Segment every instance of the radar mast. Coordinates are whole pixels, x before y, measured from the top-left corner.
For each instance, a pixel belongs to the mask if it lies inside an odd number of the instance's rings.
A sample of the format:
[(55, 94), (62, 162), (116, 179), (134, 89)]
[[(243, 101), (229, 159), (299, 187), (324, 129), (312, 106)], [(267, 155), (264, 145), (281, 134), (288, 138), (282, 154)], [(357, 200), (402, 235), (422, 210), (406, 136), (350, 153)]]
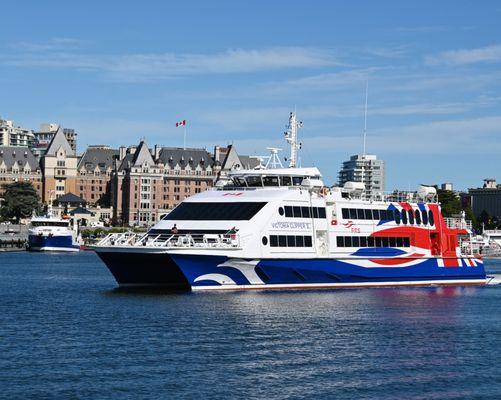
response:
[(289, 118), (289, 122), (284, 133), (286, 142), (290, 145), (290, 152), (289, 167), (293, 168), (297, 167), (298, 155), (298, 151), (301, 147), (301, 143), (298, 142), (298, 131), (303, 125), (302, 121), (297, 121), (296, 113), (291, 111)]

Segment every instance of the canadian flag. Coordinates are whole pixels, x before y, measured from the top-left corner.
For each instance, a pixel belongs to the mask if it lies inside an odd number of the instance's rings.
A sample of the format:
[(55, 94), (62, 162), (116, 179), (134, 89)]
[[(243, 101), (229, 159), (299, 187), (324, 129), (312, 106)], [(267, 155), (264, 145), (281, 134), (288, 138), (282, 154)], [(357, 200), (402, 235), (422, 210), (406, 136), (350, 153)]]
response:
[(186, 120), (182, 120), (182, 121), (176, 123), (176, 127), (185, 126), (186, 124)]

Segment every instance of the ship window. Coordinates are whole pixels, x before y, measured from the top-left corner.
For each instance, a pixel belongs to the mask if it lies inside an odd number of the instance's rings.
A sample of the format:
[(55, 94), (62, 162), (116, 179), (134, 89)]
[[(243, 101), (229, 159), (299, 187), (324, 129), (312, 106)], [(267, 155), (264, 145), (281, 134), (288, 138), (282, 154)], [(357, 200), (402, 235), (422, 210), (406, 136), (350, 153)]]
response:
[(361, 220), (365, 219), (364, 209), (357, 209), (357, 219), (360, 219)]
[(434, 224), (434, 216), (432, 210), (429, 210), (429, 224), (433, 226)]
[(262, 187), (262, 181), (260, 176), (248, 176), (246, 177), (247, 185), (250, 187)]
[(350, 236), (346, 236), (348, 237), (345, 237), (344, 244), (345, 242), (345, 247), (352, 247), (352, 237)]
[(426, 210), (422, 210), (422, 221), (424, 225), (427, 225), (428, 223), (428, 212), (427, 214)]
[(389, 240), (389, 246), (392, 247), (396, 247), (396, 238), (394, 237), (390, 237)]
[(403, 240), (403, 247), (410, 247), (410, 239), (408, 237), (404, 237)]
[(285, 206), (285, 216), (288, 217), (293, 217), (293, 213), (292, 206)]
[(372, 220), (372, 210), (370, 209), (365, 209), (364, 211), (366, 221), (367, 220)]
[(382, 238), (380, 237), (376, 237), (375, 240), (375, 246), (378, 247), (382, 247), (383, 241), (382, 243)]
[(373, 237), (368, 237), (367, 240), (367, 246), (370, 247), (374, 247), (375, 243), (375, 238)]
[(276, 176), (264, 176), (263, 179), (263, 185), (266, 186), (279, 186), (278, 179), (278, 177)]
[(387, 237), (382, 237), (382, 247), (389, 247), (389, 238)]
[(416, 224), (419, 225), (421, 224), (421, 214), (420, 210), (416, 210), (415, 212), (415, 216)]
[(360, 238), (357, 236), (356, 236), (352, 238), (352, 246), (355, 247), (360, 247)]
[(318, 208), (318, 218), (326, 218), (326, 209), (324, 208)]
[(367, 247), (367, 237), (360, 237), (360, 247)]
[(304, 237), (302, 236), (296, 236), (296, 247), (304, 247)]
[(271, 235), (270, 238), (270, 247), (278, 247), (278, 237), (275, 235)]
[(279, 247), (286, 247), (287, 243), (287, 237), (284, 235), (279, 235), (278, 239)]
[(342, 215), (343, 219), (349, 219), (349, 210), (350, 209), (344, 208), (342, 210)]
[(414, 214), (412, 209), (409, 209), (408, 212), (409, 220), (409, 224), (414, 224)]
[(294, 217), (298, 217), (300, 218), (302, 217), (301, 212), (301, 207), (297, 206), (293, 206), (293, 213)]
[(304, 246), (307, 247), (312, 247), (312, 237), (310, 236), (304, 236)]
[(397, 224), (400, 224), (401, 220), (400, 215), (400, 211), (398, 210), (394, 210), (394, 219)]
[(355, 209), (349, 209), (349, 218), (352, 219), (357, 219), (357, 210)]
[(303, 178), (301, 177), (292, 177), (294, 187), (295, 186), (300, 186), (303, 180)]
[(344, 237), (342, 236), (338, 236), (337, 239), (337, 247), (344, 247)]
[(301, 207), (302, 217), (305, 218), (311, 218), (311, 209), (308, 207)]
[(403, 238), (401, 237), (397, 237), (396, 240), (396, 247), (403, 247)]
[(317, 207), (313, 207), (312, 210), (312, 212), (313, 218), (317, 218), (319, 217), (318, 214), (318, 209)]
[(407, 224), (408, 222), (407, 214), (406, 210), (402, 210), (401, 216), (402, 218), (402, 222), (403, 224)]
[(249, 220), (263, 208), (266, 203), (264, 202), (233, 202), (201, 203), (185, 202), (180, 204), (165, 217), (164, 220)]
[(291, 177), (289, 176), (280, 176), (280, 185), (283, 186), (291, 186), (292, 182)]
[(278, 210), (279, 214), (279, 215), (283, 216), (284, 214), (284, 209), (281, 207), (280, 206)]
[(373, 219), (375, 220), (379, 220), (380, 218), (380, 210), (376, 209), (372, 210), (373, 212)]

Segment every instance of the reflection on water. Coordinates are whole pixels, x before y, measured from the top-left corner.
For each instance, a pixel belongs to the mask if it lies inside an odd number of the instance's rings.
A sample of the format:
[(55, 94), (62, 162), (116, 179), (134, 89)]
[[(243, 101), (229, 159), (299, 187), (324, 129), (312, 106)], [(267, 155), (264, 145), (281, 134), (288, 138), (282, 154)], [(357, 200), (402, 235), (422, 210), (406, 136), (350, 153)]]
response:
[[(306, 397), (402, 399), (501, 397), (498, 362), (501, 357), (498, 340), (501, 336), (500, 289), (496, 287), (458, 287), (251, 292), (196, 293), (115, 289), (115, 281), (93, 253), (84, 253), (70, 256), (21, 253), (17, 255), (0, 254), (0, 382), (4, 398), (138, 398), (187, 397), (302, 398)], [(500, 268), (500, 262), (491, 262), (490, 269)]]

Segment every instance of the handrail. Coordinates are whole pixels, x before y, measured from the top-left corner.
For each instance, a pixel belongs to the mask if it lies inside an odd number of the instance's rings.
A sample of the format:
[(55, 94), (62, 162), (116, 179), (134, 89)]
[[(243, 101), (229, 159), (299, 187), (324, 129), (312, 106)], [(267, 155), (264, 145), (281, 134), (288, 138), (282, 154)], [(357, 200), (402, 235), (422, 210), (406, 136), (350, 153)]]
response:
[(131, 232), (109, 234), (97, 243), (96, 247), (138, 247), (161, 248), (209, 248), (213, 249), (218, 248), (240, 248), (240, 237), (237, 233), (215, 234), (155, 234), (151, 235), (147, 234), (138, 234)]

